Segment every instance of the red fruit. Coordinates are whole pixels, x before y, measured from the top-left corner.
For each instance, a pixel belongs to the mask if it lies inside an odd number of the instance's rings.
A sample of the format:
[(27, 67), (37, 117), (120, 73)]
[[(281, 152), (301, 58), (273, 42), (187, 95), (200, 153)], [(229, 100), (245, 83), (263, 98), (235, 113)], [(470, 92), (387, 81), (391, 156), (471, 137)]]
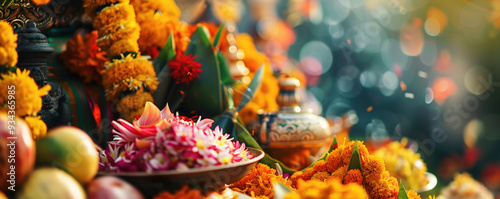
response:
[(87, 195), (89, 199), (122, 199), (126, 198), (133, 199), (144, 199), (143, 195), (134, 187), (125, 181), (115, 177), (111, 176), (103, 176), (105, 177), (100, 177), (92, 181), (88, 184), (87, 191)]
[(11, 190), (9, 191), (17, 190), (22, 183), (34, 167), (35, 159), (35, 144), (32, 138), (31, 133), (26, 123), (21, 119), (17, 117), (11, 117), (4, 112), (0, 112), (0, 172), (0, 189), (3, 191)]

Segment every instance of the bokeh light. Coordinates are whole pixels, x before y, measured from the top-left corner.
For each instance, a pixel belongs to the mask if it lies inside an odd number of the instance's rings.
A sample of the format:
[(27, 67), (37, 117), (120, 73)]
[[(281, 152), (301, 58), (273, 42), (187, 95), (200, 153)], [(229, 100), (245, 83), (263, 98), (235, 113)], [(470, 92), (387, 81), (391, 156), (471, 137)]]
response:
[(422, 63), (428, 66), (433, 66), (436, 60), (437, 56), (437, 48), (435, 43), (431, 41), (425, 41), (424, 44), (423, 49), (419, 57)]
[(379, 81), (379, 88), (382, 94), (386, 96), (389, 96), (393, 95), (399, 84), (399, 81), (397, 76), (394, 72), (390, 71), (386, 71), (382, 76)]
[(465, 74), (464, 82), (465, 84), (466, 89), (471, 93), (475, 94), (476, 95), (480, 95), (486, 92), (492, 85), (491, 77), (491, 73), (485, 68), (481, 66), (474, 66), (476, 67), (469, 68)]
[(474, 119), (467, 123), (467, 124), (464, 129), (464, 135), (463, 135), (466, 146), (470, 148), (474, 148), (479, 137), (483, 132), (484, 128), (484, 127), (483, 123), (479, 120), (478, 119)]
[(390, 69), (393, 69), (394, 65), (398, 65), (404, 70), (406, 70), (408, 59), (408, 57), (402, 52), (398, 41), (393, 39), (387, 39), (383, 44), (381, 50), (380, 55), (381, 53), (382, 60), (386, 67)]
[(350, 8), (343, 5), (340, 1), (341, 0), (330, 0), (328, 1), (323, 1), (323, 7), (328, 9), (324, 14), (325, 22), (332, 24), (337, 24), (345, 20), (348, 16), (350, 12)]
[(457, 90), (455, 83), (449, 78), (445, 77), (441, 77), (436, 79), (432, 85), (432, 90), (434, 94), (434, 100), (440, 105), (444, 103), (447, 98), (456, 93), (456, 88)]
[(403, 53), (409, 56), (418, 56), (422, 51), (424, 44), (424, 39), (422, 34), (419, 28), (413, 25), (406, 25), (401, 28), (400, 33), (400, 46)]
[[(319, 75), (324, 73), (330, 69), (332, 65), (333, 59), (332, 52), (328, 46), (324, 43), (320, 41), (310, 41), (303, 46), (300, 52), (300, 59), (302, 64), (304, 58), (309, 65), (303, 65), (303, 70), (304, 70), (311, 75)], [(318, 61), (321, 69), (320, 71), (317, 67), (317, 63), (312, 63)], [(310, 66), (315, 68), (311, 69), (306, 69)], [(311, 61), (315, 59), (317, 61)]]

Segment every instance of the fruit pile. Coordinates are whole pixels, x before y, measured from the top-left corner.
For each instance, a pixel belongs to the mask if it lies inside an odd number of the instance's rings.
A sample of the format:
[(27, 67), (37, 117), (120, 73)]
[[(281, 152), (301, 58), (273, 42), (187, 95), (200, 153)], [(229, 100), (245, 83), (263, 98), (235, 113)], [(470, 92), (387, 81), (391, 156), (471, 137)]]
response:
[(4, 192), (8, 197), (25, 198), (71, 198), (75, 199), (94, 198), (124, 198), (125, 196), (133, 198), (144, 198), (138, 190), (124, 181), (114, 177), (104, 177), (94, 178), (98, 170), (99, 160), (98, 153), (91, 138), (83, 131), (74, 127), (59, 127), (48, 131), (47, 136), (34, 141), (30, 131), (24, 120), (17, 118), (11, 122), (6, 113), (0, 112), (0, 171), (0, 190), (0, 198), (5, 198)]

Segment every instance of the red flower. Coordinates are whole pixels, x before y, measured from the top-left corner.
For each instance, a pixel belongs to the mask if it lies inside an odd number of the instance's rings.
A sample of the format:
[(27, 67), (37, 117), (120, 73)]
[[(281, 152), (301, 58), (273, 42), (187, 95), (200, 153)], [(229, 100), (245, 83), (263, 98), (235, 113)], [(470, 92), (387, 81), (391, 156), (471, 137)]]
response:
[(171, 71), (170, 76), (172, 76), (175, 80), (176, 78), (176, 83), (184, 83), (188, 84), (196, 78), (198, 78), (200, 73), (202, 72), (202, 69), (200, 69), (201, 65), (201, 63), (193, 60), (196, 59), (197, 55), (191, 57), (191, 55), (177, 54), (175, 58), (171, 60), (168, 64)]

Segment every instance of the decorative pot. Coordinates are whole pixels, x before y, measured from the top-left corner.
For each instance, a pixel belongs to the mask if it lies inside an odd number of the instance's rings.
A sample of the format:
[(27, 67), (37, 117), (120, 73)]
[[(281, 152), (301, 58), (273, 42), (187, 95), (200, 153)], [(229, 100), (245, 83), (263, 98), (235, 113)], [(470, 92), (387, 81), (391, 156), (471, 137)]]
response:
[(333, 134), (330, 132), (329, 125), (326, 119), (308, 112), (303, 112), (299, 106), (300, 100), (296, 90), (300, 86), (300, 82), (294, 78), (283, 78), (279, 80), (280, 92), (277, 101), (280, 107), (279, 112), (259, 112), (257, 120), (249, 123), (247, 127), (249, 131), (253, 131), (255, 140), (259, 143), (266, 153), (282, 162), (287, 166), (293, 169), (302, 169), (311, 164), (312, 160), (322, 155), (328, 149), (329, 145), (333, 140)]

